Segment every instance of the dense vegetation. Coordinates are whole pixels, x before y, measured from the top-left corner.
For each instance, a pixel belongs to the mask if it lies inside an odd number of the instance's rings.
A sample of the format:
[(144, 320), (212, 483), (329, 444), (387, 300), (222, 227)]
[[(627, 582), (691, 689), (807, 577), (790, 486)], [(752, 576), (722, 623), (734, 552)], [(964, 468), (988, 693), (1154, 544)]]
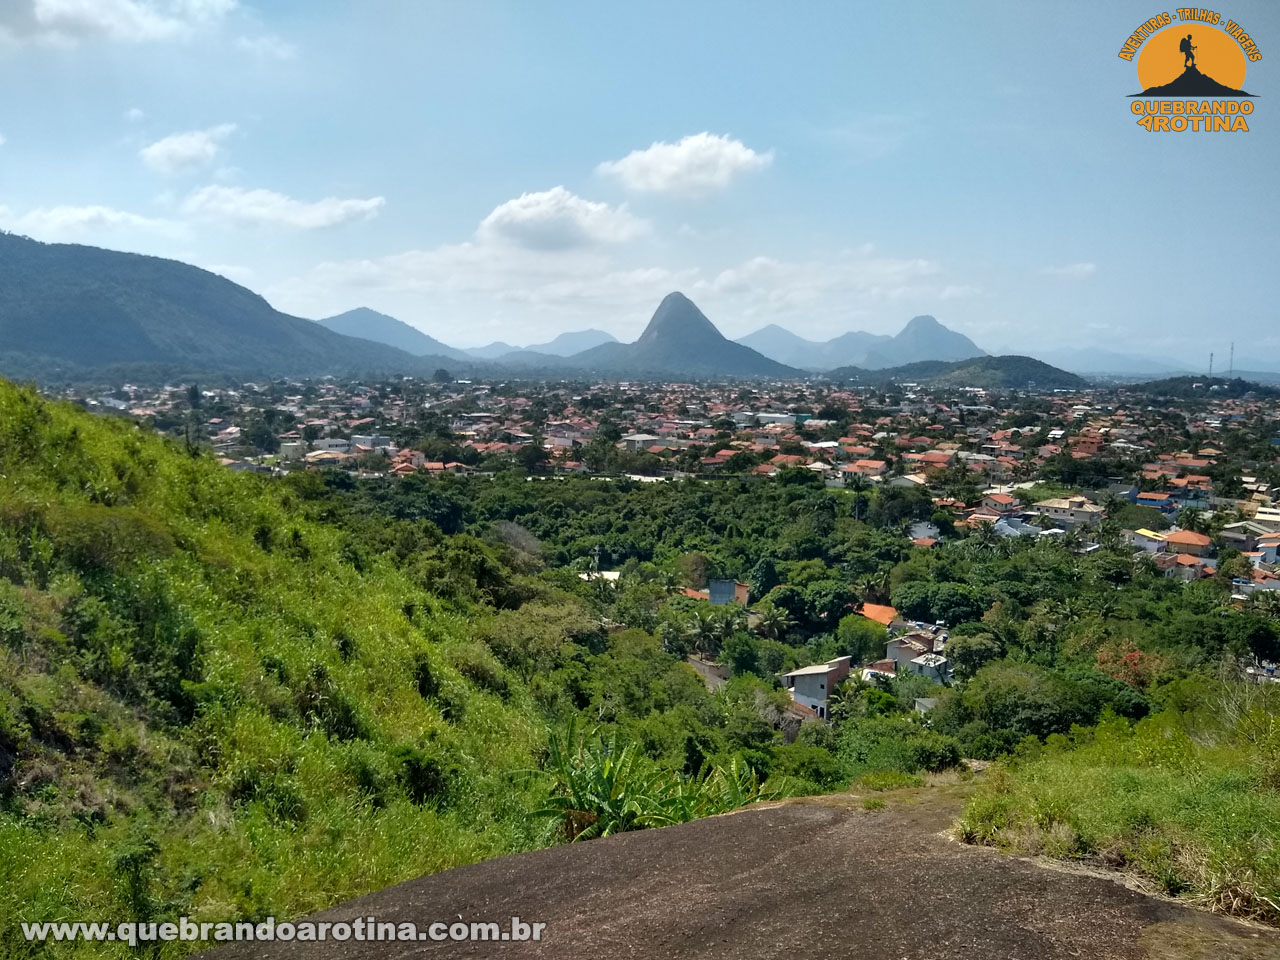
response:
[(1188, 375), (1171, 377), (1139, 383), (1127, 389), (1158, 398), (1188, 400), (1204, 399), (1210, 397), (1221, 399), (1231, 398), (1236, 399), (1248, 396), (1264, 398), (1280, 395), (1280, 390), (1236, 377), (1232, 378)]
[(834, 381), (847, 380), (862, 384), (884, 385), (895, 382), (913, 382), (930, 384), (940, 387), (978, 387), (988, 389), (1022, 389), (1031, 386), (1041, 390), (1062, 389), (1077, 389), (1087, 386), (1087, 381), (1077, 375), (1032, 358), (1023, 356), (1007, 355), (1003, 356), (985, 356), (955, 361), (926, 360), (888, 368), (869, 370), (856, 367), (840, 367), (824, 375)]
[(1186, 680), (1168, 685), (1157, 694), (1165, 709), (1135, 724), (1111, 715), (1095, 728), (1081, 728), (1023, 744), (1006, 768), (993, 771), (967, 808), (957, 828), (964, 840), (994, 844), (1021, 854), (1085, 860), (1109, 868), (1135, 872), (1161, 891), (1219, 911), (1273, 923), (1280, 922), (1280, 749), (1277, 719), (1280, 709), (1275, 688)]
[[(1243, 834), (1222, 828), (1216, 843), (1178, 845), (1176, 888), (1201, 895), (1195, 872), (1212, 861), (1224, 889), (1257, 891), (1247, 913), (1274, 889), (1242, 876), (1274, 877), (1276, 781), (1257, 737), (1224, 716), (1221, 695), (1241, 658), (1280, 656), (1274, 608), (1232, 606), (1227, 579), (1187, 585), (1164, 579), (1109, 535), (1101, 551), (1081, 556), (1069, 541), (1006, 542), (981, 531), (931, 550), (913, 547), (905, 531), (915, 521), (951, 522), (922, 491), (898, 488), (830, 490), (801, 469), (770, 479), (648, 484), (587, 479), (358, 477), (342, 472), (299, 472), (281, 480), (229, 473), (196, 449), (165, 441), (124, 419), (100, 419), (0, 383), (0, 907), (7, 919), (0, 938), (8, 956), (40, 952), (19, 939), (15, 922), (68, 917), (212, 920), (291, 916), (415, 875), (538, 845), (669, 823), (788, 793), (898, 785), (973, 757), (1013, 762), (965, 819), (972, 838), (1086, 856), (1113, 849), (1112, 839), (1189, 823), (1197, 781), (1181, 766), (1122, 764), (1130, 737), (1139, 756), (1167, 730), (1188, 730), (1195, 770), (1236, 770), (1215, 783), (1222, 810), (1247, 786), (1253, 859), (1237, 850)], [(832, 725), (794, 721), (779, 672), (844, 654), (869, 663), (884, 654), (885, 629), (857, 613), (860, 603), (892, 601), (907, 617), (950, 623), (957, 684), (944, 688), (917, 676), (844, 684), (832, 700)], [(751, 616), (686, 595), (716, 576), (747, 580), (755, 598)], [(1136, 819), (1101, 802), (1131, 786), (1165, 802)], [(722, 663), (730, 679), (713, 694), (684, 659), (691, 652)], [(1164, 860), (1135, 841), (1125, 862), (1159, 877)], [(1079, 815), (1040, 816), (1042, 804), (1078, 804)], [(914, 712), (917, 698), (938, 699), (927, 719)], [(578, 574), (617, 568), (617, 582)]]
[(0, 259), (6, 265), (0, 292), (0, 371), (10, 376), (79, 377), (112, 365), (128, 365), (159, 380), (166, 366), (222, 371), (315, 373), (319, 372), (381, 370), (429, 373), (432, 363), (372, 341), (341, 336), (315, 323), (276, 311), (260, 296), (216, 274), (175, 261), (70, 244), (47, 244), (0, 231)]

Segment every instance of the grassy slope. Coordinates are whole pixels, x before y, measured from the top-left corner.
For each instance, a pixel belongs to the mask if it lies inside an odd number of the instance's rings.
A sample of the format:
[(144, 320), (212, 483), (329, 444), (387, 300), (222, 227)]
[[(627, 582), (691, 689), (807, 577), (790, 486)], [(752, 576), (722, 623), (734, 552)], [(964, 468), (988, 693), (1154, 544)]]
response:
[(1259, 700), (1233, 725), (1194, 725), (1189, 735), (1186, 713), (1166, 711), (1131, 726), (1117, 719), (1078, 733), (1073, 743), (1060, 736), (991, 773), (960, 819), (959, 832), (965, 840), (996, 845), (1016, 853), (1085, 861), (1133, 873), (1159, 890), (1220, 912), (1276, 923), (1280, 921), (1280, 749), (1275, 698), (1269, 704)]
[(283, 489), (223, 471), (208, 458), (193, 458), (122, 421), (100, 420), (0, 381), (0, 916), (4, 955), (20, 956), (32, 948), (14, 939), (17, 920), (293, 915), (411, 876), (534, 845), (544, 839), (526, 819), (528, 787), (500, 772), (530, 768), (546, 734), (522, 685), (484, 682), (501, 673), (486, 649), (468, 638), (464, 619), (383, 560), (362, 574), (343, 560), (341, 532), (304, 520)]

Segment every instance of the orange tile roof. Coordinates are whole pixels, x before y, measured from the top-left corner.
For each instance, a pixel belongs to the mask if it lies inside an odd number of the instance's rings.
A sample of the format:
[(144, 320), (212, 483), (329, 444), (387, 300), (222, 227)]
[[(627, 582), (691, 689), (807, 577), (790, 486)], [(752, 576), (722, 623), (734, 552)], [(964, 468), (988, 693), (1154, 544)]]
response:
[(868, 603), (864, 603), (860, 611), (863, 616), (887, 626), (898, 618), (898, 612), (893, 606)]

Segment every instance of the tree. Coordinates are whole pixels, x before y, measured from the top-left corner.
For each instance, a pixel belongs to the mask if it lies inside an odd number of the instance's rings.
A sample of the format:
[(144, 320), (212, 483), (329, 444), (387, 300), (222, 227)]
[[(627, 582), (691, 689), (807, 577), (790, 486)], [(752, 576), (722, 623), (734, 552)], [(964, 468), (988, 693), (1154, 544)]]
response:
[(691, 588), (700, 590), (707, 586), (709, 575), (709, 563), (707, 558), (704, 554), (697, 552), (682, 555), (677, 562), (678, 569), (686, 585)]
[(972, 635), (953, 637), (946, 646), (946, 655), (953, 665), (956, 677), (962, 680), (970, 679), (987, 663), (1000, 657), (1003, 652), (1003, 646), (997, 638), (990, 633), (980, 633)]
[(1206, 527), (1204, 516), (1201, 510), (1191, 507), (1186, 507), (1178, 511), (1177, 522), (1179, 527), (1192, 532), (1203, 533)]
[(438, 368), (433, 372), (432, 379), (438, 383), (450, 383), (454, 380), (452, 375), (446, 368)]
[(826, 629), (830, 629), (830, 624), (837, 623), (847, 610), (857, 602), (856, 594), (848, 584), (835, 580), (821, 580), (810, 585), (805, 591), (805, 601), (809, 619), (816, 624), (827, 624)]
[(766, 556), (758, 560), (748, 575), (748, 579), (753, 597), (763, 597), (781, 582), (775, 563), (772, 558)]
[(758, 614), (755, 626), (756, 631), (762, 636), (775, 640), (780, 640), (794, 624), (785, 610), (774, 606), (768, 606)]
[(842, 618), (835, 633), (841, 654), (853, 657), (856, 664), (875, 660), (883, 656), (888, 635), (886, 630), (882, 625), (854, 612)]

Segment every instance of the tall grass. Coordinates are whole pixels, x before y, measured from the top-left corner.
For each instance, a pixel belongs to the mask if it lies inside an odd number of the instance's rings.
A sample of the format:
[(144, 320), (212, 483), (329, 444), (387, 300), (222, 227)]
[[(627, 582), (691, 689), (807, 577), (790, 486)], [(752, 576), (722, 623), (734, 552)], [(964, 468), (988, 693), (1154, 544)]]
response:
[(1071, 738), (1052, 736), (1044, 747), (1028, 745), (1011, 762), (992, 769), (982, 789), (969, 801), (956, 830), (968, 842), (991, 844), (1019, 854), (1082, 860), (1135, 874), (1160, 891), (1218, 912), (1280, 924), (1280, 805), (1273, 740), (1263, 743), (1252, 735), (1252, 729), (1275, 730), (1274, 697), (1248, 705), (1243, 713), (1221, 710), (1218, 730), (1188, 729), (1178, 713), (1161, 713), (1130, 726), (1126, 721), (1109, 717), (1094, 730), (1077, 731)]

